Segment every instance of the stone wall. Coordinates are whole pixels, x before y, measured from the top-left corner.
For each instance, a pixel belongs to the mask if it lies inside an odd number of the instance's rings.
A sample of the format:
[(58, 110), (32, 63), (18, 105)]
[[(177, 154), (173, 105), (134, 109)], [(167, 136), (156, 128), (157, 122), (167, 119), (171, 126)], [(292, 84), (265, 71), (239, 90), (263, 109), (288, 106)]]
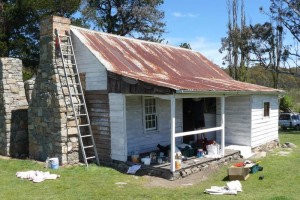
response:
[(14, 156), (18, 157), (22, 154), (24, 156), (28, 154), (28, 144), (27, 121), (27, 112), (28, 104), (26, 99), (23, 80), (22, 73), (22, 61), (18, 59), (12, 58), (0, 58), (0, 154), (7, 156)]
[[(72, 112), (72, 108), (69, 104), (70, 101), (67, 87), (62, 66), (62, 61), (55, 48), (55, 29), (59, 30), (60, 35), (65, 35), (65, 31), (70, 32), (70, 20), (68, 19), (54, 16), (45, 20), (41, 23), (40, 40), (40, 65), (37, 71), (34, 88), (32, 92), (31, 101), (28, 112), (29, 122), (28, 130), (29, 132), (29, 153), (31, 158), (43, 161), (48, 157), (58, 157), (61, 165), (77, 163), (79, 160), (79, 147), (76, 127), (74, 118), (68, 117)], [(67, 69), (69, 73), (73, 73), (72, 65), (69, 65)], [(74, 92), (78, 89), (72, 88), (73, 92)], [(72, 100), (76, 102), (78, 100), (74, 99)]]

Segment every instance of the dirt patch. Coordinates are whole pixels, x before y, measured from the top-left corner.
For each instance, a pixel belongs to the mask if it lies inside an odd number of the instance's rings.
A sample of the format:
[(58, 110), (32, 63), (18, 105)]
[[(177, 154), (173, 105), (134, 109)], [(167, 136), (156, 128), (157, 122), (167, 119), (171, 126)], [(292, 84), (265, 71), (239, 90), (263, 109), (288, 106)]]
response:
[(280, 151), (276, 153), (280, 156), (286, 156), (290, 154), (291, 152), (284, 151)]
[(6, 160), (10, 160), (12, 158), (10, 157), (0, 155), (0, 159)]
[(145, 187), (158, 187), (167, 188), (182, 187), (186, 187), (199, 184), (200, 183), (208, 179), (208, 176), (212, 173), (216, 171), (216, 169), (211, 169), (213, 170), (207, 170), (192, 174), (184, 178), (179, 179), (172, 181), (157, 177), (151, 176), (142, 176), (147, 179), (147, 184), (146, 182)]

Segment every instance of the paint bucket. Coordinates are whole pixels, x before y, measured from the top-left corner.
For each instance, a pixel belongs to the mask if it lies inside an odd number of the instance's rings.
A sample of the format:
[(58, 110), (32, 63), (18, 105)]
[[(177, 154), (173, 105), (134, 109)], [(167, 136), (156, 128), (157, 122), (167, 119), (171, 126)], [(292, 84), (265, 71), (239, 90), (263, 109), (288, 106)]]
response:
[(151, 158), (144, 158), (144, 165), (150, 165), (151, 161)]
[(133, 155), (132, 154), (131, 159), (133, 163), (138, 163), (139, 161), (139, 155)]
[(176, 170), (180, 170), (181, 168), (181, 160), (175, 160), (175, 168)]
[(198, 149), (197, 152), (197, 156), (198, 158), (203, 156), (203, 149)]
[(59, 161), (57, 157), (53, 158), (50, 158), (49, 160), (49, 164), (51, 169), (58, 169), (59, 167)]
[(207, 152), (207, 154), (210, 155), (218, 155), (219, 153), (219, 145), (217, 144), (211, 144), (213, 145), (208, 145), (206, 146), (208, 154)]

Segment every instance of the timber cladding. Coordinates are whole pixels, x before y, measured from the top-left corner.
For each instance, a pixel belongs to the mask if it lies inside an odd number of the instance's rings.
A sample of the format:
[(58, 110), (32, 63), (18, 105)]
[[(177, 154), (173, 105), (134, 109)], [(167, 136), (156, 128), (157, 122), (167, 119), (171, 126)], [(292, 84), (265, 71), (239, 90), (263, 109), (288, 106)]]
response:
[(109, 102), (108, 95), (106, 91), (85, 91), (85, 97), (90, 120), (93, 133), (100, 161), (107, 161), (111, 160), (110, 153), (111, 155), (111, 138), (110, 127), (109, 106)]
[(115, 73), (107, 71), (108, 79), (108, 92), (111, 93), (115, 93), (136, 94), (172, 94), (175, 92), (172, 89), (155, 85), (131, 78), (119, 75)]

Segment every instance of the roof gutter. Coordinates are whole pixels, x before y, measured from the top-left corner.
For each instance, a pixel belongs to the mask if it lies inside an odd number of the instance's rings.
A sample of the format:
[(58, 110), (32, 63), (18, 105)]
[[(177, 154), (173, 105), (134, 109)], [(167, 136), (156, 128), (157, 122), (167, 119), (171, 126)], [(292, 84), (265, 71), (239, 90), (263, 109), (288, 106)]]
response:
[(260, 94), (280, 95), (285, 94), (286, 92), (282, 90), (268, 91), (201, 91), (183, 90), (176, 90), (176, 94), (193, 94), (206, 95), (223, 96), (243, 95), (262, 95)]

